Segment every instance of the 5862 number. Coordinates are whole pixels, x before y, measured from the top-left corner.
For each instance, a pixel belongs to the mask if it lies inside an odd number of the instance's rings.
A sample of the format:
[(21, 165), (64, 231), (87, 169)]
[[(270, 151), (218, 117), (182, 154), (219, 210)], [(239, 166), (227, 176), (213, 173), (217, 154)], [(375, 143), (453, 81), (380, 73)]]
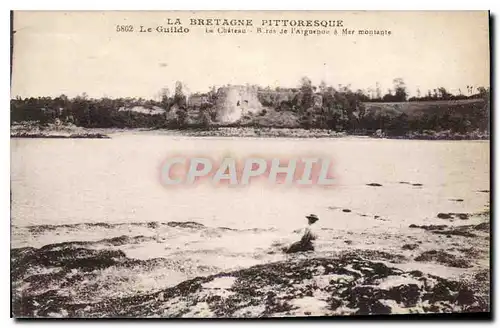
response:
[(131, 25), (116, 25), (116, 32), (133, 32), (133, 26)]

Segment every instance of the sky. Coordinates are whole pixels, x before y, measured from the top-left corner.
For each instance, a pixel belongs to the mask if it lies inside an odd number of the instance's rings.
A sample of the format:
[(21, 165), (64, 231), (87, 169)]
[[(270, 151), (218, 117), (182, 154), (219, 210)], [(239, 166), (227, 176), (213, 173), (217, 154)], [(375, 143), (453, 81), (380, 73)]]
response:
[[(332, 86), (349, 85), (354, 89), (374, 88), (378, 81), (383, 94), (392, 86), (393, 78), (403, 78), (411, 95), (416, 95), (417, 88), (424, 94), (430, 89), (442, 86), (453, 93), (467, 93), (466, 85), (489, 86), (490, 73), (488, 12), (483, 11), (465, 12), (268, 12), (91, 12), (14, 12), (14, 47), (11, 97), (50, 96), (66, 95), (70, 97), (85, 93), (92, 97), (142, 97), (148, 99), (157, 98), (161, 88), (175, 89), (175, 81), (182, 81), (188, 92), (205, 92), (212, 86), (231, 84), (255, 84), (274, 87), (297, 87), (302, 76), (308, 76), (316, 86), (323, 81)], [(321, 29), (330, 31), (330, 35), (264, 34), (256, 33), (262, 21), (271, 19), (308, 20), (343, 20), (341, 29), (354, 30), (354, 35), (333, 35), (334, 28)], [(205, 27), (189, 25), (191, 18), (251, 19), (254, 26), (248, 28), (245, 34), (205, 33)], [(178, 17), (189, 33), (139, 33), (140, 26), (155, 28), (159, 26), (167, 27), (169, 17), (172, 22)], [(360, 29), (391, 31), (391, 36), (358, 35)], [(135, 32), (116, 32), (116, 25), (132, 25)]]

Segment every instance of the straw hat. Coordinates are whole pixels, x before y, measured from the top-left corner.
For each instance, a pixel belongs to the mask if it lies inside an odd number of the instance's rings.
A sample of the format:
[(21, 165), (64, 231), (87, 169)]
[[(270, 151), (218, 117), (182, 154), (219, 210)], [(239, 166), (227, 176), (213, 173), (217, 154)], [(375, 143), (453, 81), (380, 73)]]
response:
[(313, 223), (319, 220), (319, 217), (315, 214), (309, 214), (311, 215), (307, 215), (306, 218), (312, 223)]

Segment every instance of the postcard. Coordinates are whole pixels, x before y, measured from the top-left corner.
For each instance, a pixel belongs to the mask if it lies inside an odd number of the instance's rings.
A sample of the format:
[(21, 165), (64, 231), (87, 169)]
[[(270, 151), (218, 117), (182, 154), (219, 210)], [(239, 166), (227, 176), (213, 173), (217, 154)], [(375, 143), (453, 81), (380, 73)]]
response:
[(490, 317), (490, 19), (488, 11), (16, 11), (12, 13), (11, 132), (11, 262), (12, 317), (19, 318), (293, 318), (460, 314)]

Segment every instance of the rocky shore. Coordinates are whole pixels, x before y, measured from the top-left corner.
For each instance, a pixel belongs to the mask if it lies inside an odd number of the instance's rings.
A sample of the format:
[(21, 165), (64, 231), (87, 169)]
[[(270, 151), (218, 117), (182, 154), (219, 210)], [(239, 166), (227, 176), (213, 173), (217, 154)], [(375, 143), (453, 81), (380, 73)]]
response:
[(79, 127), (69, 124), (60, 125), (52, 124), (41, 125), (33, 122), (27, 122), (20, 124), (11, 125), (11, 137), (18, 138), (108, 138), (114, 133), (132, 132), (147, 133), (157, 133), (163, 135), (185, 136), (196, 137), (219, 137), (268, 138), (337, 138), (350, 136), (369, 137), (383, 139), (437, 140), (489, 140), (490, 137), (488, 133), (482, 133), (475, 131), (468, 133), (452, 133), (448, 131), (439, 132), (427, 131), (420, 133), (409, 133), (403, 136), (390, 136), (378, 131), (374, 133), (352, 134), (323, 129), (283, 128), (257, 127), (214, 127), (202, 129), (196, 128), (179, 130), (161, 129), (95, 129)]
[(284, 128), (254, 127), (215, 127), (210, 129), (178, 130), (179, 134), (198, 137), (255, 137), (278, 138), (282, 137), (291, 138), (334, 138), (350, 136), (367, 137), (383, 139), (397, 139), (420, 140), (489, 140), (489, 133), (485, 133), (477, 131), (473, 131), (469, 133), (454, 133), (450, 131), (434, 132), (436, 131), (425, 131), (421, 133), (414, 132), (410, 132), (404, 135), (398, 136), (387, 135), (381, 131), (350, 134), (352, 133), (323, 129)]
[(49, 124), (43, 125), (31, 122), (27, 122), (20, 124), (11, 125), (11, 138), (50, 138), (63, 139), (67, 138), (72, 139), (107, 139), (110, 137), (105, 134), (97, 132), (70, 124)]
[[(128, 257), (121, 246), (137, 247), (145, 243), (155, 242), (153, 236), (123, 236), (93, 241), (73, 241), (50, 244), (40, 247), (19, 247), (11, 250), (11, 267), (13, 302), (12, 309), (14, 317), (75, 317), (98, 318), (116, 317), (207, 318), (243, 318), (407, 314), (416, 313), (489, 312), (490, 279), (488, 266), (481, 264), (489, 259), (489, 251), (483, 245), (488, 242), (490, 225), (489, 220), (478, 224), (456, 225), (410, 225), (409, 232), (420, 232), (421, 237), (414, 242), (401, 245), (399, 252), (358, 248), (350, 243), (347, 248), (336, 252), (319, 251), (290, 255), (286, 259), (213, 274), (215, 268), (207, 269), (208, 274), (195, 276), (179, 283), (169, 283), (169, 270), (181, 268), (187, 272), (194, 263), (166, 258), (152, 258), (145, 260)], [(446, 277), (421, 269), (419, 265), (435, 266), (468, 271), (468, 275), (456, 278)], [(187, 232), (192, 231), (207, 232), (213, 229), (196, 222), (172, 222), (162, 223), (162, 225)], [(79, 224), (58, 226), (44, 225), (26, 228), (34, 235), (70, 229), (83, 229)], [(120, 229), (131, 225), (96, 223), (84, 228)], [(154, 222), (136, 223), (139, 229), (156, 229), (158, 224)], [(145, 284), (153, 284), (146, 289), (136, 288)], [(431, 235), (442, 241), (438, 246)], [(399, 240), (409, 240), (403, 234)], [(232, 230), (221, 227), (216, 230)]]
[[(13, 285), (15, 289), (25, 285), (21, 293), (14, 293), (13, 314), (17, 317), (133, 317), (252, 317), (364, 315), (418, 313), (483, 312), (489, 311), (486, 293), (476, 285), (487, 285), (489, 279), (487, 271), (476, 275), (473, 281), (455, 281), (424, 273), (417, 270), (405, 271), (353, 254), (347, 254), (334, 258), (294, 259), (287, 261), (259, 265), (245, 269), (192, 279), (154, 293), (127, 297), (114, 297), (99, 301), (99, 285), (87, 283), (97, 271), (116, 266), (125, 267), (158, 265), (162, 263), (147, 263), (127, 258), (123, 252), (117, 251), (50, 247), (38, 249), (13, 249)], [(30, 269), (29, 265), (50, 266), (50, 270), (23, 278)], [(76, 301), (73, 293), (86, 294), (86, 301)]]

